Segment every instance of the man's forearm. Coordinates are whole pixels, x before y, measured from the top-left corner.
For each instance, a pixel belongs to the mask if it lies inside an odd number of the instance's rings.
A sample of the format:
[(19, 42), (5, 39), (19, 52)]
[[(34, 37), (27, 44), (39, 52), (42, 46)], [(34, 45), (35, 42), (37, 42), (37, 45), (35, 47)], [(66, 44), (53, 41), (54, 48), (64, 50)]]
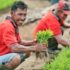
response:
[(37, 41), (35, 40), (31, 40), (33, 41), (23, 41), (19, 44), (26, 46), (30, 46), (35, 45)]
[(64, 45), (62, 46), (69, 46), (70, 45), (67, 41), (63, 40), (61, 40), (57, 43)]
[(28, 46), (34, 45), (33, 44), (33, 42), (21, 42), (21, 45)]
[(70, 24), (66, 24), (64, 23), (63, 27), (68, 28), (70, 28)]
[(70, 46), (70, 43), (62, 38), (61, 36), (55, 36), (56, 39), (58, 43), (63, 45), (64, 46)]
[(29, 52), (34, 51), (34, 49), (30, 47), (25, 46), (18, 44), (14, 44), (10, 46), (13, 52)]

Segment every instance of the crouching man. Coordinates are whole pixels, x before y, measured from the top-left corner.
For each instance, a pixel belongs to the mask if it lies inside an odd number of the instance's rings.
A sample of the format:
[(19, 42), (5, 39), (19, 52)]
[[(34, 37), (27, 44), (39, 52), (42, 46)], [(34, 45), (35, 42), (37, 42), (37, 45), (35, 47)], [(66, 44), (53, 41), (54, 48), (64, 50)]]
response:
[(32, 48), (28, 46), (35, 45), (37, 41), (36, 40), (23, 42), (21, 41), (19, 31), (18, 26), (22, 25), (23, 21), (26, 19), (27, 11), (27, 6), (24, 2), (18, 1), (12, 5), (11, 10), (11, 17), (7, 17), (7, 19), (1, 24), (0, 25), (0, 65), (4, 65), (9, 68), (14, 68), (21, 63), (21, 61), (28, 57), (30, 52), (35, 51), (39, 51), (37, 50), (41, 51), (46, 49), (43, 47), (39, 47), (41, 48), (37, 47), (34, 47)]

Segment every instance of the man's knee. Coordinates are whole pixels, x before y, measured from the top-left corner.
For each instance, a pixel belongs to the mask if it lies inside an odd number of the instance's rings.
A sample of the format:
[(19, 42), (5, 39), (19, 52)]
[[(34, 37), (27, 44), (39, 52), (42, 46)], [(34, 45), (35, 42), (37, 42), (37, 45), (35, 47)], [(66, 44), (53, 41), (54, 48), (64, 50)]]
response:
[(13, 59), (11, 61), (15, 64), (20, 64), (21, 60), (21, 59), (20, 55), (16, 54), (14, 58), (13, 56)]
[(7, 64), (6, 62), (5, 66), (7, 66), (9, 68), (14, 68), (20, 64), (21, 60), (20, 55), (16, 54), (15, 55)]

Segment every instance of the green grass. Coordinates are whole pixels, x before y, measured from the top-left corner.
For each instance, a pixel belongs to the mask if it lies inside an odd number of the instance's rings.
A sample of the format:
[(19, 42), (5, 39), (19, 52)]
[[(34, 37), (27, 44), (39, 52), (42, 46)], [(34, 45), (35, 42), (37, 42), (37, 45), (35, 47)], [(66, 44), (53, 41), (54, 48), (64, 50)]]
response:
[(49, 63), (45, 65), (44, 70), (70, 70), (70, 48), (66, 48), (64, 49), (63, 49), (55, 59), (56, 60), (53, 60), (49, 65)]
[(2, 10), (6, 8), (11, 6), (16, 0), (0, 0), (0, 10)]

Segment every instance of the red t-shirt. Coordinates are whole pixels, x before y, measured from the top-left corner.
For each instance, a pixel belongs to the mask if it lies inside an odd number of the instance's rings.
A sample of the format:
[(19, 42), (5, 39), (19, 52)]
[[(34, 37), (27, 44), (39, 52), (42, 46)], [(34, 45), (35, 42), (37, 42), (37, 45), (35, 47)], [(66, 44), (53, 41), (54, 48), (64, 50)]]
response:
[(10, 52), (12, 52), (12, 51), (9, 46), (9, 45), (20, 42), (20, 37), (19, 32), (16, 36), (15, 31), (15, 29), (10, 20), (7, 20), (1, 24), (0, 25), (0, 55), (2, 55), (6, 54)]
[(48, 14), (44, 16), (38, 23), (38, 24), (35, 29), (33, 33), (34, 37), (36, 37), (36, 33), (39, 31), (45, 30), (48, 29), (52, 30), (52, 31), (54, 35), (58, 35), (61, 34), (61, 30), (59, 21), (58, 20), (54, 14), (53, 15), (52, 11), (50, 11), (47, 13)]

